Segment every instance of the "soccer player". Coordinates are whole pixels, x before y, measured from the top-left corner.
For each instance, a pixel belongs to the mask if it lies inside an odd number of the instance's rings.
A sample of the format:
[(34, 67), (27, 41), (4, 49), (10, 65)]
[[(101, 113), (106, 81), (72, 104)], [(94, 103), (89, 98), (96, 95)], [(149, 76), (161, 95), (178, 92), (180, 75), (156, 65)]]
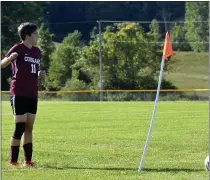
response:
[(45, 72), (40, 70), (40, 64), (41, 52), (39, 48), (34, 46), (36, 44), (38, 36), (37, 35), (37, 25), (32, 23), (27, 22), (21, 24), (18, 28), (18, 33), (22, 42), (14, 45), (8, 52), (5, 57), (1, 62), (1, 68), (8, 66), (11, 62), (12, 68), (12, 77), (10, 91), (10, 100), (14, 116), (15, 126), (13, 135), (11, 139), (10, 156), (10, 160), (9, 165), (14, 166), (19, 165), (18, 162), (19, 151), (21, 138), (23, 134), (24, 163), (24, 166), (28, 166), (30, 167), (34, 165), (32, 158), (33, 147), (32, 140), (32, 132), (37, 110), (38, 96), (38, 76), (42, 76)]

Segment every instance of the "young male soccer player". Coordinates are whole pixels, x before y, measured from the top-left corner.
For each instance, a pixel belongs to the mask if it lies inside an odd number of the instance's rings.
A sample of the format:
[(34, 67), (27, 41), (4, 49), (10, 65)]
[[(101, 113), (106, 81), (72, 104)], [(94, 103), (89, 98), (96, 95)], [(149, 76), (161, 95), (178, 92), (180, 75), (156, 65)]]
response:
[(22, 41), (22, 42), (14, 45), (9, 51), (1, 62), (1, 68), (8, 66), (11, 62), (12, 68), (12, 76), (10, 92), (11, 96), (10, 100), (13, 112), (15, 124), (15, 127), (13, 135), (11, 139), (10, 156), (10, 160), (9, 164), (12, 166), (18, 165), (18, 161), (20, 142), (22, 135), (23, 135), (24, 162), (24, 166), (33, 166), (32, 157), (33, 146), (32, 143), (32, 132), (36, 114), (37, 110), (38, 96), (38, 76), (44, 75), (44, 71), (40, 71), (40, 63), (41, 53), (40, 49), (34, 46), (36, 44), (38, 36), (37, 35), (37, 25), (32, 23), (27, 22), (21, 24), (18, 28), (18, 33)]

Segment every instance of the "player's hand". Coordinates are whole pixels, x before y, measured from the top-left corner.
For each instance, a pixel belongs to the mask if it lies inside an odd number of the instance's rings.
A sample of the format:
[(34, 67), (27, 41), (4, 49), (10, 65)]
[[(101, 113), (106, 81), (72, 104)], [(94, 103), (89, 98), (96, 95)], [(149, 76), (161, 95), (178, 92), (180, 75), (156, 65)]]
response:
[(14, 52), (9, 56), (10, 60), (11, 61), (12, 61), (16, 59), (18, 55), (16, 52)]
[(46, 71), (42, 70), (41, 69), (38, 73), (38, 76), (42, 78), (46, 76)]

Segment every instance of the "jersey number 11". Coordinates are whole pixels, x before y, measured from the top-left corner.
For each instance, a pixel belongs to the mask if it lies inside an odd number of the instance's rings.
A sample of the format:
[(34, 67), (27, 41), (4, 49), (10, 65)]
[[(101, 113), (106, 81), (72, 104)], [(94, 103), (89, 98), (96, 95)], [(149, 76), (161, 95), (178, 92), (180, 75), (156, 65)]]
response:
[(32, 73), (36, 73), (36, 64), (31, 64), (31, 69), (32, 67), (31, 72)]

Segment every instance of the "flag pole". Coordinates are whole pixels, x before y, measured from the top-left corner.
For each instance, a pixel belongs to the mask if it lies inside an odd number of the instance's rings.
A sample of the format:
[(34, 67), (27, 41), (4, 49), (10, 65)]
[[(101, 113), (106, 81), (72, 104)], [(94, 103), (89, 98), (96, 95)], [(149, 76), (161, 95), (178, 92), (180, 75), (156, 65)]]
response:
[(147, 151), (150, 138), (152, 130), (152, 129), (154, 122), (156, 113), (156, 109), (158, 104), (160, 90), (163, 74), (164, 67), (165, 61), (165, 60), (169, 60), (168, 59), (173, 53), (172, 47), (170, 41), (169, 33), (167, 31), (165, 38), (163, 53), (161, 65), (159, 77), (158, 86), (156, 96), (153, 112), (152, 116), (148, 133), (142, 156), (138, 170), (139, 173), (142, 169), (142, 168), (144, 161), (145, 156)]
[(160, 73), (159, 78), (157, 91), (156, 96), (155, 103), (152, 116), (150, 125), (148, 134), (147, 139), (145, 144), (144, 149), (140, 163), (138, 170), (139, 173), (142, 169), (142, 165), (143, 167), (144, 160), (148, 146), (152, 130), (152, 129), (154, 122), (155, 118), (156, 110), (158, 103), (159, 96), (161, 84), (163, 75), (164, 64), (165, 60), (163, 55), (162, 59)]

